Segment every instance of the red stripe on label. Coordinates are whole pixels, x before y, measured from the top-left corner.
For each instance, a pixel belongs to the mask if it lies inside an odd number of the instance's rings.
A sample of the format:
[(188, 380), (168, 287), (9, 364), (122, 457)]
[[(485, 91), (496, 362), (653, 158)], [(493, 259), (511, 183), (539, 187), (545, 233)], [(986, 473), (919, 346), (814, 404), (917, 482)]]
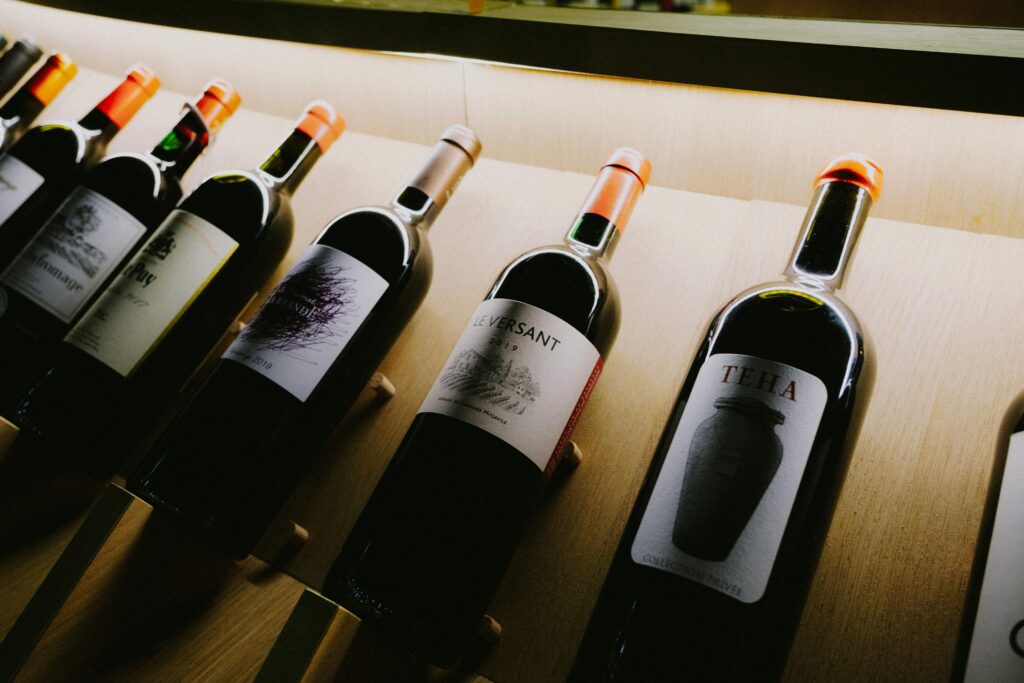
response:
[(570, 417), (560, 437), (544, 471), (544, 476), (549, 479), (557, 468), (564, 450), (587, 403), (593, 389), (603, 369), (603, 360), (599, 357)]

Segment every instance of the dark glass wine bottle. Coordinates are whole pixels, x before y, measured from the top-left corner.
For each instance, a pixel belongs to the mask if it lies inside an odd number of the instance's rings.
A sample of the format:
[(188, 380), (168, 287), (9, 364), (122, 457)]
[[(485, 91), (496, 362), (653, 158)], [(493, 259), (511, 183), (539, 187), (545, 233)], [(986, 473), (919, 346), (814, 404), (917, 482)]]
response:
[(123, 82), (78, 122), (48, 122), (32, 128), (0, 158), (0, 270), (7, 266), (80, 180), (83, 174), (96, 164), (104, 154), (107, 144), (159, 87), (159, 79), (146, 67), (139, 65), (132, 68)]
[(19, 90), (13, 94), (0, 108), (0, 153), (6, 151), (17, 141), (45, 108), (77, 73), (77, 68), (67, 55), (54, 52)]
[(573, 681), (771, 681), (780, 676), (819, 555), (871, 383), (870, 361), (863, 332), (853, 313), (835, 296), (857, 236), (880, 189), (881, 171), (866, 157), (850, 154), (834, 160), (822, 171), (784, 282), (759, 285), (736, 296), (714, 317), (687, 377), (621, 539), (570, 676)]
[(44, 364), (76, 319), (96, 297), (182, 198), (182, 176), (208, 145), (211, 135), (239, 106), (240, 99), (232, 86), (219, 78), (209, 83), (195, 105), (188, 105), (178, 123), (149, 154), (126, 153), (110, 155), (85, 174), (81, 182), (0, 276), (0, 297), (7, 301), (0, 317), (0, 408), (8, 408)]
[(249, 554), (296, 483), (313, 451), (333, 431), (425, 297), (432, 274), (432, 259), (426, 233), (464, 173), (471, 169), (481, 145), (469, 128), (454, 125), (445, 132), (424, 165), (389, 207), (354, 208), (331, 221), (286, 275), (242, 333), (226, 351), (201, 389), (127, 482), (131, 491), (202, 531), (217, 546), (237, 558)]
[(967, 591), (952, 679), (956, 683), (1012, 683), (1024, 680), (1024, 529), (1024, 394), (1014, 401), (1004, 417), (977, 544), (974, 564)]
[(442, 667), (452, 666), (479, 623), (595, 383), (618, 330), (619, 300), (605, 264), (648, 178), (651, 166), (640, 153), (625, 148), (613, 153), (562, 244), (528, 251), (506, 267), (474, 313), (325, 580), (324, 593), (382, 630), (422, 659)]
[(114, 470), (153, 428), (152, 417), (164, 409), (198, 365), (283, 259), (292, 239), (293, 219), (289, 197), (344, 128), (343, 119), (325, 102), (313, 102), (290, 134), (256, 172), (232, 171), (211, 175), (178, 205), (69, 332), (41, 374), (21, 398), (12, 415), (24, 434), (30, 435), (85, 469), (104, 476)]
[(42, 55), (42, 50), (30, 36), (24, 36), (0, 56), (0, 98), (6, 95), (22, 78)]

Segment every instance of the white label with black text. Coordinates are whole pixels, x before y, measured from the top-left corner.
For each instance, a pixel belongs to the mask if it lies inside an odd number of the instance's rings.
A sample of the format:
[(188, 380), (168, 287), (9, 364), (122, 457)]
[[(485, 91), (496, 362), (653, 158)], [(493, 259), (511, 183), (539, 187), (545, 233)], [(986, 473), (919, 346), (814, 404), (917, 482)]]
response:
[(964, 679), (968, 683), (1007, 683), (1024, 681), (1024, 432), (1011, 435), (983, 578)]
[(387, 288), (388, 282), (373, 270), (353, 257), (329, 246), (312, 243), (222, 357), (245, 365), (274, 382), (302, 401), (306, 400), (370, 313)]
[(143, 224), (111, 200), (88, 188), (78, 187), (34, 237), (0, 278), (3, 283), (65, 322), (70, 322), (146, 231)]
[(19, 159), (8, 154), (0, 157), (0, 224), (4, 223), (44, 182), (43, 176)]
[(238, 246), (237, 242), (208, 221), (182, 210), (174, 210), (69, 333), (65, 340), (108, 366), (127, 378), (158, 343), (213, 278)]
[(827, 400), (827, 389), (818, 377), (790, 366), (742, 354), (717, 354), (707, 358), (697, 375), (630, 551), (634, 562), (682, 576), (750, 604), (763, 596)]
[(481, 428), (516, 448), (548, 474), (583, 407), (602, 367), (600, 354), (585, 336), (557, 316), (529, 304), (507, 299), (489, 299), (480, 304), (419, 410), (450, 416)]

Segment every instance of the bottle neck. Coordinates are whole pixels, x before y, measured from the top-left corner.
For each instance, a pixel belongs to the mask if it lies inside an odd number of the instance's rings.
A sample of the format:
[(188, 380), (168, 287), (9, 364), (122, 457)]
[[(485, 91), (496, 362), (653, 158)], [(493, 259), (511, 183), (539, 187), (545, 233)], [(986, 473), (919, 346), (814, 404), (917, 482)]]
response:
[(79, 127), (84, 130), (87, 136), (90, 140), (94, 140), (93, 144), (100, 145), (105, 145), (110, 142), (119, 131), (120, 127), (114, 122), (103, 112), (98, 109), (93, 109), (77, 122)]
[(599, 258), (610, 259), (618, 242), (619, 230), (616, 225), (606, 218), (596, 213), (587, 212), (579, 215), (567, 234), (565, 240), (569, 246), (582, 255), (592, 258)]
[(268, 158), (260, 167), (261, 174), (274, 189), (289, 194), (293, 194), (323, 153), (318, 144), (304, 132), (296, 129)]
[(46, 106), (26, 88), (21, 88), (12, 95), (0, 108), (0, 123), (5, 129), (15, 131), (19, 133), (32, 124)]
[(193, 106), (189, 105), (181, 119), (151, 152), (151, 156), (159, 161), (163, 172), (180, 179), (210, 143), (211, 135), (204, 120)]
[[(407, 185), (391, 203), (392, 208), (410, 225), (416, 225), (424, 229), (428, 228), (440, 213), (464, 175), (472, 168), (475, 159), (463, 147), (447, 139), (443, 138), (437, 142), (424, 162), (409, 181)], [(472, 136), (472, 141), (476, 140), (474, 135), (467, 131), (465, 135)]]
[(40, 57), (42, 52), (34, 43), (24, 38), (17, 42), (6, 52), (0, 58), (0, 97), (14, 87)]
[(429, 228), (440, 213), (443, 207), (438, 204), (419, 188), (410, 185), (404, 188), (402, 192), (391, 202), (391, 207), (402, 219), (407, 225), (420, 227), (425, 230)]
[(787, 279), (830, 291), (840, 288), (856, 240), (866, 219), (872, 203), (869, 193), (864, 189), (848, 182), (835, 181), (826, 183), (818, 187), (804, 221), (799, 239), (784, 275)]

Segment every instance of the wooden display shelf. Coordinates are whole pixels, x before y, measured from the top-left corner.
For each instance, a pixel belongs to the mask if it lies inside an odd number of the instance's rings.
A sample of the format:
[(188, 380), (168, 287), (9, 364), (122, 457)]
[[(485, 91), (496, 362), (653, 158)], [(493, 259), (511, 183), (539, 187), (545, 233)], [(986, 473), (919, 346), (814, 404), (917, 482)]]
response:
[(0, 680), (37, 681), (93, 680), (153, 680), (179, 678), (186, 671), (190, 678), (243, 680), (253, 677), (302, 588), (299, 583), (255, 559), (236, 564), (207, 549), (171, 521), (153, 513), (149, 505), (113, 483), (106, 488), (0, 645)]
[[(327, 97), (345, 113), (350, 129), (310, 175), (295, 198), (294, 258), (331, 217), (353, 206), (387, 202), (417, 166), (436, 135), (452, 122), (470, 124), (483, 140), (484, 152), (430, 232), (436, 273), (425, 303), (381, 366), (400, 393), (374, 410), (366, 393), (324, 449), (278, 518), (307, 528), (311, 539), (281, 565), (294, 577), (253, 584), (243, 564), (233, 592), (155, 648), (137, 651), (119, 672), (201, 677), (229, 660), (254, 677), (262, 660), (250, 661), (238, 639), (241, 621), (255, 629), (267, 652), (305, 586), (318, 587), (472, 311), (504, 264), (527, 249), (560, 240), (608, 152), (625, 144), (651, 153), (654, 184), (641, 199), (610, 267), (621, 294), (624, 324), (575, 436), (588, 453), (586, 466), (563, 485), (553, 487), (513, 558), (490, 609), (506, 631), (482, 661), (478, 673), (503, 683), (561, 680), (568, 671), (626, 519), (674, 399), (710, 317), (730, 296), (752, 285), (778, 278), (795, 240), (816, 171), (832, 155), (856, 149), (874, 156), (887, 170), (886, 188), (863, 233), (841, 296), (858, 315), (874, 341), (877, 381), (788, 665), (786, 680), (945, 680), (948, 676), (1002, 412), (1024, 385), (1024, 290), (1016, 286), (1024, 265), (1024, 119), (590, 77), (457, 61), (380, 54), (185, 31), (77, 15), (0, 0), (8, 31), (30, 31), (42, 44), (67, 50), (82, 64), (80, 74), (46, 116), (77, 118), (137, 59), (146, 59), (167, 85), (112, 144), (111, 152), (148, 149), (160, 139), (186, 99), (214, 74), (237, 84), (244, 104), (186, 180), (189, 187), (219, 168), (251, 167), (284, 136), (308, 99)], [(0, 615), (17, 612), (25, 583), (0, 557)], [(69, 535), (40, 538), (33, 581), (40, 582)], [(258, 547), (260, 557), (273, 557), (280, 543), (267, 538)], [(62, 663), (39, 653), (39, 666), (59, 667)]]

